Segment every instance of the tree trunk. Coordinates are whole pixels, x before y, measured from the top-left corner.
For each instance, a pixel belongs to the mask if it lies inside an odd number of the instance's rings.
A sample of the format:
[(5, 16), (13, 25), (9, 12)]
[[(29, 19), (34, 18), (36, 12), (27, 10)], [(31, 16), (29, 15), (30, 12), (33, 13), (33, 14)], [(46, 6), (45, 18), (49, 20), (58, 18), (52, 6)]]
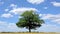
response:
[(29, 28), (29, 32), (31, 32), (30, 26)]
[(29, 32), (31, 32), (31, 22), (29, 18)]

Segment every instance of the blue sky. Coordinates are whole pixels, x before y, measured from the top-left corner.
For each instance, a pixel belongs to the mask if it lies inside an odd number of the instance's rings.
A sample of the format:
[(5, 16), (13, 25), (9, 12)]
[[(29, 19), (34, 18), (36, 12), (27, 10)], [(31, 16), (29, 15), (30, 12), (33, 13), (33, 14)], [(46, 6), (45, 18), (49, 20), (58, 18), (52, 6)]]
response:
[(31, 30), (33, 31), (46, 32), (60, 32), (60, 0), (0, 0), (0, 32), (17, 32), (21, 31), (19, 32), (25, 31), (29, 31), (27, 29), (23, 28), (19, 28), (16, 26), (16, 22), (17, 23), (19, 18), (21, 18), (21, 16), (18, 16), (27, 10), (33, 10), (37, 12), (41, 18), (42, 19), (45, 21), (45, 24), (42, 24), (42, 26), (36, 30)]

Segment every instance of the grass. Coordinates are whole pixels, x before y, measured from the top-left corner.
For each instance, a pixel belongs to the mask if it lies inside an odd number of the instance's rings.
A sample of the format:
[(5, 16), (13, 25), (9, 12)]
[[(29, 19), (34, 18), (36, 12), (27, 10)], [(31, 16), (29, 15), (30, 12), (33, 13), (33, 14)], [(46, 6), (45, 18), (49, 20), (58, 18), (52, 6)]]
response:
[(26, 32), (1, 32), (0, 34), (60, 34), (60, 33), (52, 32), (30, 32), (32, 33)]

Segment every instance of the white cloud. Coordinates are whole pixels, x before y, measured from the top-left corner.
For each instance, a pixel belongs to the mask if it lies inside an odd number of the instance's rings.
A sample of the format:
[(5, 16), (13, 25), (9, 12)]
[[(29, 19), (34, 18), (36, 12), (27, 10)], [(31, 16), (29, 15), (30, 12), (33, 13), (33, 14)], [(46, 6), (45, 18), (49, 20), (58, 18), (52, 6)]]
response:
[(1, 31), (0, 32), (8, 32), (12, 31), (12, 32), (17, 30), (17, 28), (15, 24), (16, 23), (10, 23), (2, 21), (0, 21), (0, 25), (1, 23), (0, 28)]
[(33, 8), (18, 8), (11, 10), (8, 12), (16, 14), (20, 14), (26, 11), (31, 11), (29, 10), (37, 11), (37, 9)]
[(24, 28), (18, 28), (15, 23), (10, 23), (2, 21), (0, 21), (0, 32), (19, 32), (26, 31), (26, 29)]
[(59, 27), (56, 25), (47, 24), (43, 24), (37, 31), (44, 32), (60, 32), (60, 27)]
[[(17, 5), (13, 4), (9, 4), (11, 5), (9, 7), (13, 9), (17, 8)], [(11, 9), (5, 9), (5, 11), (9, 11)]]
[(45, 20), (49, 19), (51, 22), (55, 22), (59, 24), (60, 24), (60, 14), (54, 14), (56, 15), (52, 14), (40, 14), (41, 17), (42, 15), (42, 19), (47, 19)]
[(48, 9), (48, 7), (44, 7), (44, 9)]
[(16, 7), (18, 6), (14, 4), (10, 4), (10, 7)]
[(18, 18), (22, 18), (20, 15)]
[(52, 22), (56, 22), (56, 23), (60, 24), (60, 18), (58, 19), (52, 20)]
[(52, 6), (60, 7), (60, 2), (50, 2), (54, 5)]
[(8, 18), (12, 17), (14, 16), (8, 13), (6, 14), (2, 14), (1, 17)]
[(45, 1), (46, 0), (26, 0), (30, 3), (35, 4), (39, 4)]
[[(23, 28), (18, 28), (16, 25), (16, 23), (11, 23), (3, 21), (0, 21), (0, 32), (22, 32), (29, 31), (27, 29)], [(38, 29), (33, 31), (37, 31), (46, 32), (60, 32), (60, 27), (55, 25), (48, 24), (44, 24)]]
[(10, 8), (11, 6), (13, 10), (14, 9), (18, 7), (17, 6), (16, 4), (10, 4)]
[(6, 12), (10, 10), (9, 9), (5, 9)]

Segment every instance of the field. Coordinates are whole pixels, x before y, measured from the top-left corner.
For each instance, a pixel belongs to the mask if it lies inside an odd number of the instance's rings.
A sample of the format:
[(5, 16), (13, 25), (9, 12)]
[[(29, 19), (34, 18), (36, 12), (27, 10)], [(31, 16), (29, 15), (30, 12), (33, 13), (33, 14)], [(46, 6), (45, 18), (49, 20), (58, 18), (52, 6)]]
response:
[(36, 32), (30, 33), (19, 33), (16, 32), (12, 33), (0, 33), (1, 34), (60, 34), (60, 33), (50, 32), (49, 33), (47, 32), (43, 33), (45, 32), (35, 33)]

